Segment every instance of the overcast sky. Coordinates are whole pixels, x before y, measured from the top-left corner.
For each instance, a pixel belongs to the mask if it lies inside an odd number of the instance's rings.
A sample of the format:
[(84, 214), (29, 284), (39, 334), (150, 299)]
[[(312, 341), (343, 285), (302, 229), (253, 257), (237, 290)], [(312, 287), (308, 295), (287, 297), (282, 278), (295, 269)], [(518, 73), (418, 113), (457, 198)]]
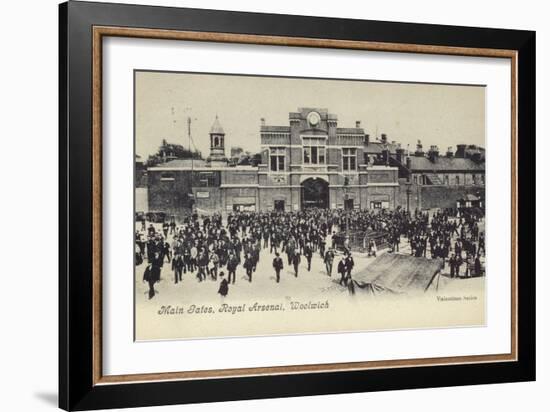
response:
[(439, 85), (340, 80), (298, 79), (292, 78), (149, 72), (137, 72), (136, 77), (136, 153), (144, 158), (156, 152), (162, 139), (188, 147), (187, 116), (192, 118), (191, 134), (197, 149), (207, 158), (209, 150), (209, 130), (217, 114), (226, 134), (226, 155), (233, 145), (255, 152), (260, 150), (260, 119), (265, 117), (267, 125), (289, 126), (288, 113), (295, 111), (300, 107), (313, 107), (326, 108), (338, 117), (338, 127), (354, 127), (357, 119), (371, 138), (385, 132), (390, 140), (400, 142), (404, 148), (414, 150), (417, 140), (421, 139), (425, 149), (434, 144), (443, 152), (449, 147), (461, 143), (485, 146), (485, 88), (480, 86)]

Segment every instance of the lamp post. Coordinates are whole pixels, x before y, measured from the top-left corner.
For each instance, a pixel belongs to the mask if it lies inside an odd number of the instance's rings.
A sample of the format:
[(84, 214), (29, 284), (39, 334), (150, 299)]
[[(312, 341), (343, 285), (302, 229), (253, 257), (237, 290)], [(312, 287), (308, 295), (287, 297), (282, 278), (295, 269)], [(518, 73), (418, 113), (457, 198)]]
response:
[(407, 214), (411, 213), (410, 212), (410, 205), (411, 185), (411, 160), (408, 154), (407, 155), (406, 165), (407, 173), (406, 189), (407, 201)]
[(411, 189), (411, 185), (410, 181), (407, 181), (406, 186), (407, 203), (406, 204), (407, 209), (406, 209), (408, 214), (410, 211), (410, 201)]
[(346, 215), (346, 234), (349, 238), (349, 214), (346, 208), (347, 201), (349, 198), (349, 177), (345, 175), (344, 180), (344, 200), (345, 200), (344, 204), (344, 208)]

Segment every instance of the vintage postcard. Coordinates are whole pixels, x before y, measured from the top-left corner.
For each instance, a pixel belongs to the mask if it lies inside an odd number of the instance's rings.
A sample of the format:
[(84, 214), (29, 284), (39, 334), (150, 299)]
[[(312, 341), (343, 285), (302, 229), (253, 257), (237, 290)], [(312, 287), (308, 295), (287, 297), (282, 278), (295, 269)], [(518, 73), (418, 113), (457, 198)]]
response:
[(475, 85), (424, 84), (357, 80), (278, 77), (135, 70), (135, 105), (135, 202), (135, 340), (176, 339), (475, 326), (486, 325), (485, 299), (485, 86)]

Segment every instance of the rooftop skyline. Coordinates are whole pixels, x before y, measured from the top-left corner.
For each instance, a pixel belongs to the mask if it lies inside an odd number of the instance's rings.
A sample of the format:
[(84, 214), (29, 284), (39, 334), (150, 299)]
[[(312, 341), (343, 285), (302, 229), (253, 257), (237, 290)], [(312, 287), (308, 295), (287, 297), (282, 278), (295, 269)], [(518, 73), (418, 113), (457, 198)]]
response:
[(384, 132), (389, 141), (395, 141), (413, 152), (419, 139), (426, 149), (436, 144), (441, 151), (458, 144), (473, 144), (485, 147), (485, 87), (471, 86), (381, 82), (354, 80), (306, 79), (272, 77), (150, 72), (136, 72), (136, 153), (144, 159), (157, 151), (163, 139), (189, 148), (187, 117), (191, 118), (192, 149), (196, 148), (207, 158), (210, 149), (209, 134), (216, 118), (226, 135), (226, 155), (233, 146), (252, 152), (260, 151), (260, 130), (262, 117), (268, 126), (289, 126), (288, 115), (301, 107), (322, 108), (337, 116), (339, 128), (354, 128), (356, 121), (361, 121), (361, 126), (374, 142)]

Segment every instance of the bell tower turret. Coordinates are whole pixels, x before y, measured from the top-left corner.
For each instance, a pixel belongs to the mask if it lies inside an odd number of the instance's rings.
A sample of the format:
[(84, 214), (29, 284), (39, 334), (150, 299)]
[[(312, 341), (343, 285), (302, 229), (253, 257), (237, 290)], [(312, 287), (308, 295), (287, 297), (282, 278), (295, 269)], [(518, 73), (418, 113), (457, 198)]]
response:
[(212, 126), (209, 133), (210, 135), (210, 155), (207, 160), (211, 165), (220, 166), (226, 166), (228, 161), (225, 155), (225, 133), (223, 127), (222, 127), (217, 115)]

